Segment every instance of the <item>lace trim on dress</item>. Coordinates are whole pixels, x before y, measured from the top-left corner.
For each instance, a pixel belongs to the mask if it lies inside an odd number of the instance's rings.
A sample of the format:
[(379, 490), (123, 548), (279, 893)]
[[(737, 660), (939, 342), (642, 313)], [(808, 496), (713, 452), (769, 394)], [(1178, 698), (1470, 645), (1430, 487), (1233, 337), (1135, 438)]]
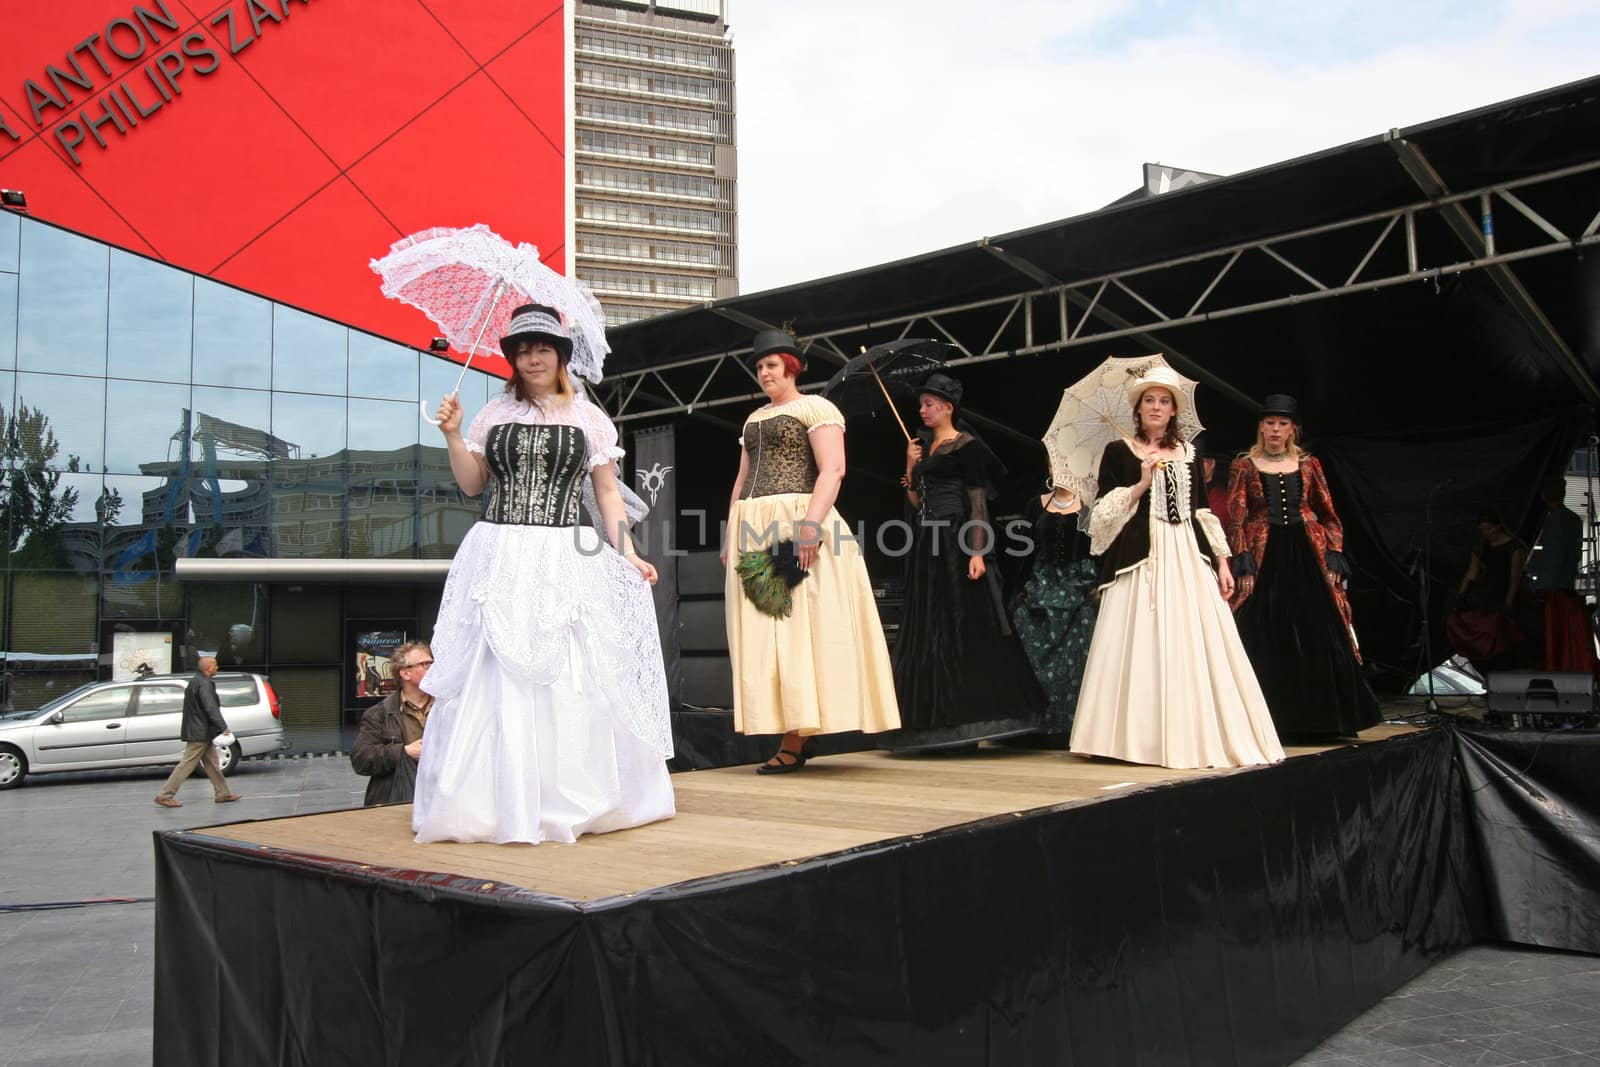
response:
[(845, 422), (841, 420), (827, 419), (829, 420), (820, 421), (811, 425), (807, 429), (807, 433), (813, 432), (817, 429), (826, 426), (838, 426), (842, 431), (845, 427)]
[(1101, 495), (1095, 502), (1090, 515), (1089, 528), (1091, 539), (1090, 553), (1096, 556), (1103, 555), (1110, 547), (1127, 523), (1137, 511), (1138, 501), (1131, 486), (1121, 486)]
[(1220, 562), (1229, 556), (1230, 551), (1221, 522), (1208, 507), (1195, 511), (1195, 518), (1212, 550), (1214, 559)]

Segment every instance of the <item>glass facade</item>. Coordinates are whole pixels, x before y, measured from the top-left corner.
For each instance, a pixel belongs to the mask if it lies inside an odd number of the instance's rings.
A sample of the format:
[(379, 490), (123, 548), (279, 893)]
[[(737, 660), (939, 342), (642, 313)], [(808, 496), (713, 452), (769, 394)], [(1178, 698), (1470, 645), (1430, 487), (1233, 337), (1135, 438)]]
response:
[[(131, 648), (154, 641), (170, 650), (170, 670), (191, 670), (200, 655), (217, 654), (223, 668), (268, 673), (281, 698), (286, 732), (296, 748), (313, 751), (345, 747), (362, 704), (354, 695), (353, 646), (363, 632), (401, 630), (416, 638), (431, 625), (440, 589), (435, 585), (364, 586), (178, 583), (173, 573), (176, 558), (449, 558), (480, 510), (457, 490), (439, 432), (420, 418), (418, 399), (433, 403), (456, 382), (457, 365), (34, 220), (0, 212), (0, 425), (5, 433), (0, 525), (7, 545), (0, 591), (0, 708), (27, 709), (85, 681), (125, 676)], [(502, 382), (470, 370), (461, 391), (469, 420)]]

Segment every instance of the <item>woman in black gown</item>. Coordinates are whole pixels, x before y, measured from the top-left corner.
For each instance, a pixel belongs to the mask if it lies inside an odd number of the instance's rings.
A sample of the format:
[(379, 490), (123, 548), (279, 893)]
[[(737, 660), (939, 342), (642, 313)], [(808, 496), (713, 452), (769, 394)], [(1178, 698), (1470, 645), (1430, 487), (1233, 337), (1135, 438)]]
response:
[(1345, 586), (1350, 570), (1343, 553), (1343, 532), (1320, 461), (1300, 447), (1298, 405), (1293, 397), (1281, 394), (1267, 397), (1260, 414), (1256, 444), (1231, 465), (1227, 521), (1237, 581), (1233, 603), (1239, 635), (1250, 658), (1280, 737), (1306, 739), (1353, 735), (1381, 721), (1377, 700), (1362, 674)]
[(1004, 608), (999, 577), (987, 558), (997, 542), (987, 505), (1003, 466), (983, 441), (956, 423), (962, 383), (936, 372), (921, 387), (919, 409), (926, 431), (907, 448), (906, 499), (912, 512), (903, 623), (892, 658), (903, 729), (884, 736), (883, 747), (903, 751), (973, 745), (980, 741), (1035, 732), (1041, 727), (1045, 701)]

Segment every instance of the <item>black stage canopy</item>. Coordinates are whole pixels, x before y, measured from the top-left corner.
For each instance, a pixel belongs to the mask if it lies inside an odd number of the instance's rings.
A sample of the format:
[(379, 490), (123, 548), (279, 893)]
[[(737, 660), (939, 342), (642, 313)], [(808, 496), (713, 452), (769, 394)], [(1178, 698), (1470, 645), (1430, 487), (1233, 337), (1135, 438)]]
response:
[[(813, 348), (804, 387), (816, 387), (859, 347), (903, 336), (939, 336), (961, 347), (953, 371), (965, 381), (972, 420), (1012, 468), (1001, 510), (1044, 482), (1046, 457), (1037, 442), (1067, 385), (1106, 356), (1159, 351), (1203, 383), (1198, 406), (1214, 444), (1242, 450), (1253, 438), (1255, 400), (1278, 391), (1298, 396), (1312, 447), (1323, 459), (1351, 534), (1357, 625), (1373, 658), (1408, 674), (1418, 661), (1420, 560), (1431, 556), (1436, 589), (1455, 586), (1475, 535), (1472, 518), (1482, 506), (1500, 507), (1513, 525), (1537, 522), (1530, 509), (1540, 477), (1558, 472), (1591, 428), (1592, 406), (1600, 397), (1600, 213), (1600, 77), (1165, 194), (1117, 203), (1099, 211), (835, 277), (716, 302), (617, 328), (600, 399), (624, 427), (684, 416), (733, 426), (762, 399), (741, 361), (754, 329), (788, 322)], [(843, 514), (870, 524), (898, 514), (897, 475), (904, 445), (888, 417), (852, 421)], [(738, 458), (730, 436), (702, 455), (679, 456), (680, 499), (696, 499), (695, 479), (707, 482), (706, 500), (724, 499)]]

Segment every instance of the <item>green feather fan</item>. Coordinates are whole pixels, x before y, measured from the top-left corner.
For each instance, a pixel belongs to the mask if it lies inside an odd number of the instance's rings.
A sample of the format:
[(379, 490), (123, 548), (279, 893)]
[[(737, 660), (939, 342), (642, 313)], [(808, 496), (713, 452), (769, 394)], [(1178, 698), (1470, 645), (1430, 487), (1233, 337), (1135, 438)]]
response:
[(771, 553), (765, 549), (740, 553), (737, 564), (737, 572), (746, 595), (761, 612), (775, 618), (788, 618), (792, 609), (791, 587)]

